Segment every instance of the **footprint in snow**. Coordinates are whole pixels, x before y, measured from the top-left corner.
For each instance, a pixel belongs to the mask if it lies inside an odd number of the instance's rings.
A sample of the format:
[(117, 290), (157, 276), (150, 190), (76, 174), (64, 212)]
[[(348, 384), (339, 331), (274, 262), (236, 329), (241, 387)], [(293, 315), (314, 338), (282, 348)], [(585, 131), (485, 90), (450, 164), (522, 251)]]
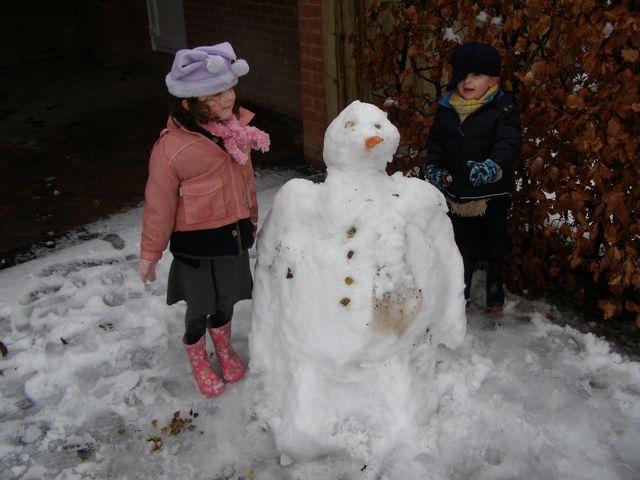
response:
[(103, 237), (100, 239), (109, 243), (113, 246), (114, 249), (118, 249), (119, 250), (124, 248), (126, 244), (126, 243), (119, 235), (115, 234), (108, 234)]
[(124, 263), (127, 259), (120, 257), (111, 257), (113, 258), (97, 259), (92, 258), (64, 263), (49, 265), (40, 270), (39, 277), (47, 277), (55, 275), (65, 277), (73, 272), (77, 272), (83, 269), (115, 264)]

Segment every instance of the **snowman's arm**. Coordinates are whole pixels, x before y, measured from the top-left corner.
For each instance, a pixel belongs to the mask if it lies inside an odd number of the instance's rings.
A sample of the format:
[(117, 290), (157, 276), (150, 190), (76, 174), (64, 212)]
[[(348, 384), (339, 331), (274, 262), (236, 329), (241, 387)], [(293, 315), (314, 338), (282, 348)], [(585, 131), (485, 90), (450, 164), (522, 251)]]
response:
[[(442, 320), (437, 325), (442, 329), (437, 336), (440, 342), (450, 348), (455, 348), (463, 341), (465, 332), (465, 324), (464, 279), (462, 259), (455, 241), (452, 224), (447, 214), (448, 210), (445, 199), (442, 193), (430, 184), (417, 179), (409, 179), (407, 190), (416, 200), (415, 205), (422, 206), (422, 211), (417, 210), (412, 214), (422, 233), (426, 237), (435, 264), (432, 272), (437, 272), (438, 278), (435, 295), (441, 300), (437, 303), (441, 306), (438, 314)], [(418, 269), (412, 273), (419, 278), (419, 282), (428, 282), (428, 278), (423, 276), (433, 274)], [(416, 240), (418, 244), (423, 244), (425, 238)], [(416, 266), (420, 263), (415, 261)]]
[[(402, 178), (404, 193), (413, 199), (409, 207), (415, 210), (415, 215), (419, 215), (428, 222), (437, 221), (444, 213), (447, 220), (446, 214), (448, 210), (446, 199), (443, 193), (431, 183), (413, 177), (411, 178)], [(430, 208), (425, 208), (425, 206), (430, 206)]]
[(257, 250), (259, 261), (264, 265), (271, 265), (277, 253), (279, 244), (288, 230), (297, 228), (298, 223), (305, 220), (310, 213), (307, 208), (314, 203), (315, 195), (313, 195), (315, 185), (310, 181), (303, 179), (293, 179), (285, 183), (276, 194), (263, 224), (258, 233)]
[(440, 276), (438, 280), (441, 300), (439, 313), (440, 321), (435, 328), (440, 331), (437, 335), (440, 344), (452, 349), (461, 345), (464, 340), (466, 329), (466, 312), (464, 294), (464, 275), (462, 258), (451, 236), (450, 241), (451, 248), (444, 248), (439, 252)]
[(430, 218), (429, 233), (437, 250), (437, 258), (439, 275), (438, 286), (442, 300), (440, 309), (442, 331), (439, 336), (440, 343), (450, 348), (455, 348), (463, 342), (466, 328), (466, 319), (464, 293), (464, 272), (462, 258), (455, 241), (452, 225), (449, 218), (446, 214), (434, 215)]

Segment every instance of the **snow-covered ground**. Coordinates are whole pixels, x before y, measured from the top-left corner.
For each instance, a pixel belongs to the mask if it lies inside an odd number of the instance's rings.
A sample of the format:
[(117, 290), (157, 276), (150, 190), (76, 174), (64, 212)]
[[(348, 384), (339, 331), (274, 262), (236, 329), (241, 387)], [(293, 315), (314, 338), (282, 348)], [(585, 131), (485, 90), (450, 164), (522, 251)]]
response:
[[(221, 397), (206, 400), (197, 390), (181, 343), (184, 305), (165, 306), (164, 298), (170, 255), (165, 255), (158, 268), (159, 281), (143, 286), (137, 274), (141, 208), (86, 227), (98, 237), (56, 250), (47, 255), (0, 272), (0, 339), (9, 352), (0, 362), (0, 479), (167, 479), (346, 480), (371, 478), (371, 470), (344, 457), (325, 458), (305, 463), (282, 464), (270, 431), (254, 414), (254, 397), (260, 381), (250, 374), (243, 382), (229, 386)], [(548, 318), (562, 315), (549, 304), (509, 295), (503, 316), (487, 315), (482, 309), (483, 274), (476, 274), (465, 342), (456, 351), (440, 350), (433, 387), (438, 409), (422, 427), (421, 454), (403, 464), (382, 465), (377, 478), (486, 479), (640, 479), (640, 365), (611, 352), (610, 345), (594, 336), (552, 323)], [(234, 346), (247, 361), (251, 301), (238, 303), (234, 320)], [(262, 220), (276, 192), (292, 173), (261, 173), (257, 179)]]

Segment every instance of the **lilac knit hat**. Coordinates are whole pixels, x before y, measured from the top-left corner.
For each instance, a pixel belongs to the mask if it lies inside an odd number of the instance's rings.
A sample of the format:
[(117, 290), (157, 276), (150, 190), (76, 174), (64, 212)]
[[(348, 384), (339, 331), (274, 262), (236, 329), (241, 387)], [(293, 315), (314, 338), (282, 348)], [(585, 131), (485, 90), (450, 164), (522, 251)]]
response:
[(236, 85), (239, 77), (248, 73), (249, 67), (246, 61), (242, 59), (237, 59), (232, 47), (227, 41), (213, 46), (206, 46), (180, 50), (176, 53), (171, 70), (165, 79), (169, 92), (177, 98), (190, 98), (217, 94)]

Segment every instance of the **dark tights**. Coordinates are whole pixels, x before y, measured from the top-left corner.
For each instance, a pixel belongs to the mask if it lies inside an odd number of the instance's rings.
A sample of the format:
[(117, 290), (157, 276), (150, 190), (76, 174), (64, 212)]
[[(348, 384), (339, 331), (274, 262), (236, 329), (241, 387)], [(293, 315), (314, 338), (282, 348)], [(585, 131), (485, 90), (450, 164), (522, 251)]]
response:
[(192, 345), (199, 341), (206, 332), (206, 328), (219, 328), (225, 325), (231, 320), (233, 312), (219, 311), (212, 315), (193, 315), (188, 312), (185, 316), (185, 327), (186, 329), (183, 342), (188, 345)]

